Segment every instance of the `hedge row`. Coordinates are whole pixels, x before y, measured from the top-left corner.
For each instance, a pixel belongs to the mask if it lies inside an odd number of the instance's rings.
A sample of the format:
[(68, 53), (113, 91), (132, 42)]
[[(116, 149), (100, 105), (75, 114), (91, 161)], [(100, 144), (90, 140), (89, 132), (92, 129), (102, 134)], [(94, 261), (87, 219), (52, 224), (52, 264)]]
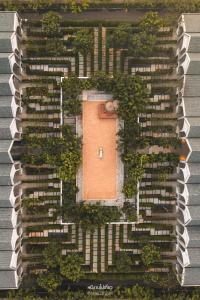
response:
[[(141, 0), (123, 1), (123, 0), (119, 3), (108, 1), (103, 0), (98, 2), (91, 2), (88, 10), (93, 10), (112, 9), (116, 10), (117, 9), (135, 9), (144, 11), (153, 10), (161, 11), (164, 10), (168, 12), (175, 12), (179, 13), (184, 11), (185, 12), (196, 12), (200, 11), (200, 0), (183, 0), (179, 1), (169, 0)], [(61, 11), (65, 10), (67, 12), (71, 11), (64, 6), (63, 5), (63, 1), (59, 1), (50, 5), (48, 3), (44, 3), (44, 5), (37, 10), (41, 12), (45, 12), (48, 8), (50, 10)], [(23, 1), (17, 2), (17, 3), (13, 1), (13, 5), (12, 9), (17, 10), (21, 12), (31, 12), (36, 11), (29, 8), (26, 2), (22, 0)], [(7, 10), (12, 8), (7, 6), (6, 1), (2, 1), (4, 2), (0, 4), (0, 10)]]
[[(112, 21), (100, 20), (96, 19), (98, 20), (93, 20), (91, 21), (87, 20), (81, 21), (83, 20), (63, 20), (61, 23), (61, 27), (95, 27), (99, 25), (100, 23), (102, 26), (109, 27), (115, 27), (119, 25), (119, 21)], [(41, 27), (41, 21), (39, 20), (31, 20), (29, 19), (27, 23), (25, 23), (31, 27)], [(131, 23), (132, 26), (138, 26), (139, 22), (133, 21)], [(124, 21), (124, 23), (129, 23), (130, 25), (130, 22)]]

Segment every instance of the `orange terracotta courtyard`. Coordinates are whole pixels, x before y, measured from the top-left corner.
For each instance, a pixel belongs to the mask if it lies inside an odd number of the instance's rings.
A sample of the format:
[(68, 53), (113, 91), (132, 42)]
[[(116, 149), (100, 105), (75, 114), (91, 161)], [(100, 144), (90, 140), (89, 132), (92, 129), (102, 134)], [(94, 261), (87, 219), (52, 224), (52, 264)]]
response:
[(101, 101), (83, 101), (82, 129), (83, 139), (83, 151), (82, 180), (82, 199), (86, 201), (89, 200), (116, 200), (117, 196), (117, 144), (116, 135), (118, 126), (117, 123), (118, 122), (117, 118), (99, 118), (99, 106), (106, 101)]

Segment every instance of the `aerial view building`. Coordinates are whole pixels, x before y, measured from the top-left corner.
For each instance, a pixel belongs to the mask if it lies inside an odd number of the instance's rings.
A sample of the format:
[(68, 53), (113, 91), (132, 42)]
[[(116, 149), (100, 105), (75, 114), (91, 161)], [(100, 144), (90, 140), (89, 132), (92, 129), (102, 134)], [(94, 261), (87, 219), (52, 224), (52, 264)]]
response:
[(137, 299), (158, 300), (185, 299), (190, 300), (199, 299), (200, 273), (200, 211), (199, 207), (200, 189), (200, 42), (200, 5), (192, 0), (183, 0), (178, 3), (171, 1), (110, 1), (90, 0), (80, 1), (2, 0), (0, 4), (0, 299), (26, 300), (39, 299)]
[(22, 274), (21, 247), (21, 228), (20, 205), (22, 191), (21, 186), (21, 165), (16, 155), (15, 148), (15, 141), (19, 141), (21, 138), (20, 117), (21, 113), (21, 95), (20, 91), (21, 71), (21, 60), (20, 45), (21, 28), (19, 16), (15, 13), (9, 12), (2, 12), (0, 15), (0, 289), (9, 289), (18, 288)]
[(178, 170), (178, 176), (177, 193), (178, 197), (177, 205), (178, 219), (177, 232), (178, 236), (177, 251), (177, 271), (181, 285), (187, 286), (200, 285), (200, 269), (198, 256), (200, 243), (199, 234), (199, 224), (200, 219), (199, 210), (199, 197), (200, 193), (199, 184), (199, 165), (200, 161), (199, 142), (200, 135), (199, 130), (199, 86), (199, 70), (198, 66), (199, 62), (199, 32), (198, 25), (200, 18), (200, 14), (184, 14), (179, 18), (178, 31), (178, 72), (179, 86), (177, 90), (178, 98), (178, 131), (183, 144), (182, 148), (181, 159)]

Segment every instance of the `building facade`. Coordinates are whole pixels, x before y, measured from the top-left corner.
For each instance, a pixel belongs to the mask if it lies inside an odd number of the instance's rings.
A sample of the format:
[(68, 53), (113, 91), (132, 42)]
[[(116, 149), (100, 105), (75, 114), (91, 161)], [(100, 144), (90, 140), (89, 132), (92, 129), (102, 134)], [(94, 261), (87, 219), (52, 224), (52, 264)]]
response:
[(20, 202), (22, 192), (20, 182), (20, 177), (22, 172), (20, 163), (17, 159), (15, 151), (15, 143), (21, 139), (21, 135), (20, 118), (22, 109), (21, 106), (21, 93), (20, 89), (21, 71), (21, 52), (20, 48), (21, 30), (20, 20), (17, 13), (13, 12), (0, 12), (0, 289), (14, 289), (19, 287), (22, 274), (21, 251), (21, 239), (22, 233), (20, 217)]
[(178, 100), (177, 110), (178, 120), (178, 126), (177, 130), (182, 142), (180, 161), (178, 168), (177, 199), (177, 260), (176, 267), (178, 279), (182, 286), (196, 286), (200, 285), (200, 14), (183, 14), (179, 19), (177, 32), (178, 38), (178, 47), (177, 51), (178, 63), (177, 71), (178, 77), (178, 86), (177, 90)]

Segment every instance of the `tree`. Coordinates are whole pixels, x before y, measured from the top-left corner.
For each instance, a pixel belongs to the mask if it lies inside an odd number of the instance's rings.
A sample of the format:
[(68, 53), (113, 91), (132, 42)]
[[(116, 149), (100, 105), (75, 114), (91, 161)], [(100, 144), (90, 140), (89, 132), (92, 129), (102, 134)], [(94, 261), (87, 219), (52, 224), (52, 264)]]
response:
[(76, 198), (76, 193), (78, 192), (78, 188), (74, 182), (64, 182), (63, 185), (63, 198), (67, 199), (67, 203), (69, 204), (70, 203), (74, 203), (74, 202)]
[(69, 290), (61, 290), (55, 291), (55, 292), (51, 294), (51, 300), (83, 300), (92, 300), (93, 298), (88, 297), (84, 291), (78, 290), (74, 291), (73, 289), (72, 291), (68, 289)]
[(28, 8), (29, 8), (36, 11), (42, 8), (48, 8), (53, 4), (53, 0), (28, 0), (27, 4)]
[(128, 201), (125, 201), (122, 209), (123, 213), (125, 214), (128, 221), (131, 222), (135, 222), (137, 219), (137, 213), (136, 209), (133, 205), (133, 204)]
[(81, 113), (82, 107), (80, 97), (81, 94), (83, 89), (83, 82), (74, 74), (72, 74), (67, 77), (69, 78), (64, 79), (62, 83), (63, 97), (63, 108), (65, 113), (69, 116), (73, 116), (80, 115)]
[(58, 173), (60, 177), (64, 180), (74, 180), (77, 170), (81, 160), (81, 139), (74, 134), (73, 128), (69, 125), (65, 125), (61, 128), (63, 136), (59, 137), (37, 138), (37, 136), (26, 137), (27, 150), (28, 154), (27, 156), (32, 163), (37, 163), (41, 164), (43, 163), (48, 164), (54, 167)]
[(77, 14), (75, 13), (80, 13), (84, 10), (85, 10), (89, 7), (90, 1), (91, 0), (83, 0), (80, 2), (79, 2), (76, 0), (64, 0), (63, 2), (64, 8), (63, 6), (64, 10), (68, 9), (72, 11), (70, 12)]
[(120, 118), (124, 120), (126, 123), (126, 121), (130, 122), (130, 120), (137, 118), (139, 113), (140, 113), (144, 112), (149, 101), (149, 92), (145, 84), (140, 77), (137, 76), (133, 77), (130, 76), (125, 74), (116, 74), (114, 77), (113, 81), (114, 81), (112, 92), (113, 94), (113, 98), (118, 100), (118, 110), (117, 112)]
[(8, 294), (8, 298), (5, 299), (12, 300), (23, 300), (21, 299), (28, 300), (41, 300), (43, 299), (38, 296), (37, 297), (36, 286), (36, 279), (35, 275), (31, 274), (27, 275), (29, 276), (24, 277), (21, 284), (19, 289), (15, 290), (10, 290)]
[(26, 300), (40, 300), (45, 299), (38, 296), (34, 295), (29, 294), (31, 295), (25, 295), (25, 291), (21, 291), (23, 290), (21, 289), (17, 291), (15, 290), (10, 290), (8, 294), (6, 299), (9, 300), (23, 300), (21, 299)]
[[(183, 293), (174, 293), (169, 295), (165, 298), (168, 300), (184, 300), (182, 299), (187, 300), (194, 300), (190, 297), (188, 297)], [(200, 298), (195, 299), (197, 300)]]
[(2, 3), (4, 4), (4, 9), (8, 11), (18, 11), (22, 8), (22, 4), (18, 1), (12, 0), (6, 0)]
[(55, 268), (59, 266), (59, 264), (61, 253), (61, 249), (60, 245), (56, 242), (50, 242), (47, 247), (44, 249), (43, 254), (43, 263), (49, 268)]
[(72, 43), (72, 44), (76, 51), (82, 53), (80, 54), (86, 55), (92, 51), (94, 42), (93, 41), (93, 33), (91, 30), (84, 28), (77, 31), (74, 39)]
[(200, 296), (200, 288), (198, 287), (194, 289), (193, 288), (191, 300), (199, 300)]
[(57, 274), (54, 272), (49, 272), (49, 271), (41, 274), (37, 277), (37, 281), (38, 285), (46, 290), (50, 293), (54, 291), (61, 285), (62, 281), (62, 280), (59, 274)]
[(68, 151), (66, 152), (61, 154), (60, 159), (61, 159), (60, 164), (61, 162), (61, 166), (58, 167), (58, 177), (64, 181), (71, 181), (75, 179), (76, 179), (76, 174), (78, 170), (81, 160), (80, 154), (79, 151)]
[(92, 87), (97, 89), (98, 90), (107, 92), (111, 92), (113, 88), (113, 84), (114, 82), (112, 78), (110, 78), (110, 76), (103, 72), (96, 72), (92, 78), (90, 79)]
[(129, 180), (126, 180), (126, 183), (125, 181), (123, 187), (122, 191), (124, 194), (126, 199), (130, 199), (134, 197), (133, 196), (137, 194), (138, 191), (137, 186), (137, 181), (133, 182)]
[[(125, 152), (122, 156), (122, 160), (124, 163), (126, 170), (126, 174), (123, 189), (123, 194), (124, 192), (126, 198), (129, 199), (136, 195), (138, 189), (137, 188), (138, 183), (142, 178), (144, 174), (145, 169), (144, 167), (147, 162), (148, 162), (149, 158), (148, 156), (144, 154), (140, 154), (136, 152)], [(126, 208), (130, 210), (130, 206)]]
[(119, 139), (118, 142), (119, 146), (119, 150), (126, 153), (128, 150), (129, 149), (134, 149), (136, 152), (137, 148), (141, 148), (141, 140), (143, 140), (142, 136), (141, 135), (141, 126), (136, 117), (134, 118), (133, 118), (124, 124), (124, 126), (119, 129), (118, 134)]
[(32, 197), (34, 198), (23, 198), (22, 201), (23, 208), (29, 209), (30, 208), (34, 208), (32, 207), (36, 206), (41, 203), (41, 200), (38, 198)]
[(150, 300), (155, 299), (155, 297), (152, 289), (147, 288), (140, 286), (137, 284), (130, 288), (125, 288), (124, 292), (125, 298), (128, 297), (133, 297), (130, 299), (141, 300)]
[(59, 33), (61, 28), (60, 29), (61, 17), (56, 13), (51, 11), (44, 14), (42, 20), (42, 27), (45, 33), (50, 36), (55, 36)]
[(130, 39), (132, 32), (132, 28), (130, 24), (126, 23), (121, 23), (123, 24), (118, 25), (114, 30), (112, 38), (112, 43), (113, 47), (120, 48), (128, 48)]
[(157, 39), (155, 35), (145, 32), (141, 32), (134, 34), (131, 40), (130, 49), (130, 54), (134, 56), (135, 57), (147, 57), (152, 55), (155, 48), (156, 42)]
[(66, 77), (62, 82), (63, 98), (72, 99), (77, 97), (81, 94), (82, 90), (83, 89), (81, 80), (73, 73), (69, 75), (67, 79)]
[(56, 37), (53, 37), (47, 40), (46, 41), (46, 51), (47, 51), (49, 55), (54, 56), (58, 56), (63, 55), (66, 51), (66, 46), (64, 45), (64, 41)]
[(69, 219), (73, 222), (79, 223), (85, 230), (89, 230), (93, 231), (98, 227), (110, 222), (118, 221), (121, 215), (121, 212), (115, 207), (104, 206), (99, 203), (95, 204), (90, 204), (82, 202), (81, 202), (68, 207), (68, 209), (64, 212), (66, 216), (67, 219)]
[(159, 16), (157, 12), (150, 12), (146, 14), (145, 14), (140, 23), (139, 27), (141, 30), (142, 31), (148, 33), (157, 33), (160, 28), (163, 24), (163, 22), (161, 18)]
[(143, 263), (146, 267), (148, 267), (154, 263), (156, 261), (160, 259), (160, 252), (158, 248), (153, 244), (148, 244), (144, 246), (141, 251), (141, 259)]
[(83, 264), (83, 259), (79, 255), (75, 253), (70, 253), (72, 254), (69, 254), (65, 257), (60, 260), (60, 271), (61, 275), (74, 282), (76, 282), (80, 280), (84, 275), (84, 273), (81, 267), (82, 262)]
[(67, 115), (68, 116), (76, 116), (81, 115), (82, 111), (82, 105), (81, 100), (77, 97), (78, 98), (67, 99), (69, 98), (64, 98), (63, 101), (63, 108), (65, 112)]
[(126, 273), (131, 271), (132, 269), (132, 265), (133, 265), (131, 257), (125, 252), (119, 252), (118, 254), (117, 252), (115, 263), (115, 267), (117, 272), (122, 273)]

